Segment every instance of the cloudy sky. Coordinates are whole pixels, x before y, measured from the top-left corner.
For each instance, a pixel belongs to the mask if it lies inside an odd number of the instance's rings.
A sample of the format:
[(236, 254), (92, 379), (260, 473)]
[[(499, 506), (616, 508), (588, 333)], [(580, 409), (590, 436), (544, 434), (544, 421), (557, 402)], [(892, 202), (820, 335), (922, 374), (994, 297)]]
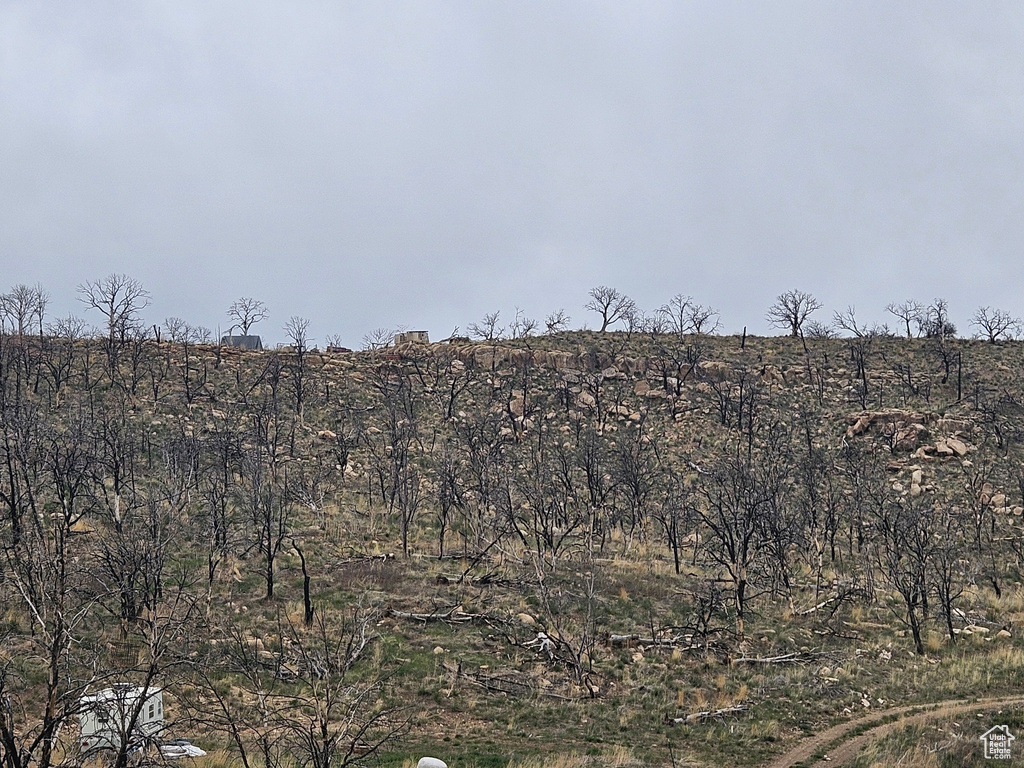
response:
[(137, 0), (0, 0), (0, 288), (37, 281), (52, 294), (52, 312), (89, 315), (75, 299), (78, 284), (116, 271), (139, 278), (153, 295), (149, 323), (175, 315), (215, 330), (228, 324), (224, 310), (240, 295), (265, 300), (272, 315), (255, 329), (278, 342), (289, 315), (308, 317), (315, 340), (337, 333), (351, 347), (377, 326), (426, 328), (438, 339), (496, 309), (509, 319), (517, 306), (537, 318), (564, 306), (576, 326), (597, 321), (583, 309), (588, 289), (601, 284), (617, 287), (650, 311), (680, 292), (721, 309), (724, 331), (769, 332), (763, 313), (777, 294), (792, 287), (811, 292), (826, 304), (819, 320), (852, 303), (864, 320), (883, 321), (888, 301), (945, 297), (960, 328), (981, 304), (1024, 313), (1024, 10), (1019, 2), (744, 2), (389, 1)]

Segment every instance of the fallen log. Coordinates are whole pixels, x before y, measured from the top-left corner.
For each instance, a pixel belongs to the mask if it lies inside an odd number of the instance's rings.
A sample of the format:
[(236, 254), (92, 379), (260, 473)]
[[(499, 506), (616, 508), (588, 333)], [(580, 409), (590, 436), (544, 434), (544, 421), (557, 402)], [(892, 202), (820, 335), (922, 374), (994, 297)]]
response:
[(772, 664), (799, 663), (812, 660), (819, 657), (830, 655), (826, 652), (792, 652), (787, 654), (771, 657), (741, 657), (732, 660), (732, 664), (746, 663), (771, 665)]
[(747, 707), (743, 705), (735, 705), (729, 707), (692, 713), (683, 717), (669, 718), (668, 722), (675, 724), (686, 724), (700, 722), (711, 719), (739, 713), (746, 711)]
[(798, 615), (804, 616), (815, 612), (825, 607), (836, 600), (840, 599), (840, 595), (834, 594), (818, 604), (806, 609), (801, 610), (794, 612)]
[(392, 608), (389, 612), (392, 617), (409, 620), (419, 621), (425, 623), (433, 621), (441, 621), (455, 623), (468, 623), (476, 621), (486, 621), (489, 617), (484, 614), (470, 614), (463, 612), (460, 606), (447, 611), (427, 613), (421, 613), (398, 611)]
[(668, 648), (676, 648), (680, 642), (684, 641), (689, 642), (691, 636), (680, 636), (669, 638), (660, 638), (644, 637), (637, 634), (612, 634), (608, 636), (608, 644), (612, 647), (651, 647), (658, 646)]

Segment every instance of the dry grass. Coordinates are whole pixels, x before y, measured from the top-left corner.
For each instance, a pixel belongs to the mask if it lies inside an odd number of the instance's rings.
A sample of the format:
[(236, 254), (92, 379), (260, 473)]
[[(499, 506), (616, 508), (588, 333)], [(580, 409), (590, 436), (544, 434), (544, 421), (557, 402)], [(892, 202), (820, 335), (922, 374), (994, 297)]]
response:
[(536, 756), (520, 759), (509, 761), (508, 768), (630, 768), (644, 764), (635, 755), (631, 748), (620, 745), (615, 745), (595, 755), (581, 755), (575, 752)]

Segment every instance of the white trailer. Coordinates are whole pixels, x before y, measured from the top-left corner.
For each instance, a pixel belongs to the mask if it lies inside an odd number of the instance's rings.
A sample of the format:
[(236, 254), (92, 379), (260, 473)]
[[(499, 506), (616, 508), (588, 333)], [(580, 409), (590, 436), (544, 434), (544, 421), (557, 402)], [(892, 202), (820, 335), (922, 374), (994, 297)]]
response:
[[(81, 732), (79, 746), (83, 754), (105, 749), (119, 750), (125, 738), (130, 747), (137, 747), (158, 736), (163, 727), (162, 689), (135, 687), (127, 684), (119, 684), (91, 695), (83, 696), (80, 702), (81, 709), (78, 718)], [(129, 726), (138, 708), (138, 713), (133, 727)]]

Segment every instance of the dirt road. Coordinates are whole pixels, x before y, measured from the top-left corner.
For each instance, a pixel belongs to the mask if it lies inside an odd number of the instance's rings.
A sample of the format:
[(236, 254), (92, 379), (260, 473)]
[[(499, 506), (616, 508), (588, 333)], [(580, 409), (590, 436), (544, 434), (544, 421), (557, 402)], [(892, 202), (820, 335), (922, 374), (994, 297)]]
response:
[[(854, 759), (867, 744), (898, 728), (936, 718), (986, 710), (1024, 703), (1024, 695), (1007, 697), (971, 700), (964, 699), (943, 701), (928, 705), (911, 705), (883, 710), (839, 724), (802, 741), (789, 751), (767, 764), (766, 768), (789, 768), (798, 763), (816, 768), (826, 766), (832, 768), (843, 765)], [(828, 759), (821, 759), (811, 762), (812, 756), (825, 753)], [(858, 735), (850, 736), (856, 730)]]

